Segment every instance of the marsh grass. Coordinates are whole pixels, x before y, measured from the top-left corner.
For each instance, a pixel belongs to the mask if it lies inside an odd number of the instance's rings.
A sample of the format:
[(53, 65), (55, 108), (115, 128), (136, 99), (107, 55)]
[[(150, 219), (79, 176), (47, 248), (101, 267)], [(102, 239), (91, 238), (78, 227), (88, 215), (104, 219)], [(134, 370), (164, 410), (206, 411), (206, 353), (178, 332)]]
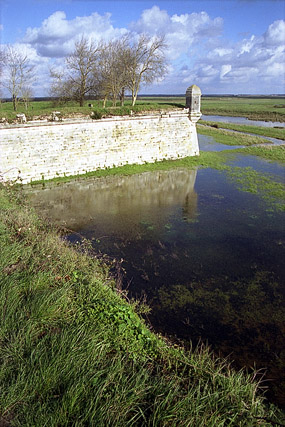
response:
[(283, 122), (285, 121), (285, 107), (284, 98), (278, 97), (239, 97), (236, 96), (232, 97), (202, 97), (201, 108), (202, 113), (208, 115), (213, 115), (236, 116), (246, 117), (253, 120), (259, 120)]
[(273, 128), (261, 126), (242, 125), (230, 123), (224, 123), (219, 122), (209, 121), (200, 120), (198, 124), (202, 124), (216, 128), (233, 130), (241, 132), (250, 133), (258, 135), (270, 137), (283, 140), (285, 139), (285, 128), (281, 129), (282, 128)]
[(274, 161), (285, 164), (285, 145), (274, 146), (272, 145), (266, 145), (268, 146), (256, 147), (249, 147), (236, 149), (235, 152), (239, 152), (243, 154), (247, 154), (256, 156), (261, 157), (268, 160)]
[(197, 132), (200, 134), (213, 137), (217, 142), (223, 144), (233, 146), (239, 146), (237, 145), (248, 146), (258, 144), (270, 144), (270, 142), (266, 139), (259, 137), (228, 130), (221, 129), (197, 123)]
[(66, 244), (55, 230), (40, 220), (32, 209), (24, 203), (20, 189), (0, 186), (0, 248), (1, 252), (0, 267), (1, 274), (0, 291), (0, 423), (13, 426), (170, 426), (174, 425), (229, 426), (270, 425), (281, 416), (276, 408), (266, 406), (263, 397), (258, 394), (259, 385), (254, 375), (234, 371), (226, 360), (217, 360), (207, 346), (202, 346), (189, 352), (173, 345), (151, 332), (135, 311), (135, 306), (127, 302), (116, 289), (114, 281), (110, 278), (107, 265), (90, 255), (89, 248), (78, 251)]

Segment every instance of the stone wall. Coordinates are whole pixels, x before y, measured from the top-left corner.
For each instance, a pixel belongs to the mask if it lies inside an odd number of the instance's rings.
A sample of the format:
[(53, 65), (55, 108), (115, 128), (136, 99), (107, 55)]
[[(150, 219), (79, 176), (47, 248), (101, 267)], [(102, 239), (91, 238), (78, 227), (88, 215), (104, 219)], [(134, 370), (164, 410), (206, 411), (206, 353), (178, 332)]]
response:
[(178, 110), (165, 114), (159, 114), (137, 117), (120, 117), (100, 120), (64, 121), (56, 124), (48, 122), (39, 124), (28, 123), (20, 126), (8, 127), (3, 126), (0, 130), (0, 179), (5, 181), (12, 180), (20, 180), (24, 183), (42, 179), (50, 179), (58, 176), (82, 174), (102, 168), (159, 161), (166, 159), (175, 159), (199, 154), (196, 126), (188, 117), (188, 110)]

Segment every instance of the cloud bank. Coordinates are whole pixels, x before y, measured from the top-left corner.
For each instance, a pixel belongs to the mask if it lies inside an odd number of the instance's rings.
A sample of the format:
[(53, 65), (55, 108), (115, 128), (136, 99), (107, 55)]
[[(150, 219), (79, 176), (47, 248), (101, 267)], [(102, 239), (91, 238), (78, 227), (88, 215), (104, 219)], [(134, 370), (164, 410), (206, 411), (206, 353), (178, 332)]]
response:
[[(82, 35), (96, 41), (115, 39), (128, 32), (136, 34), (146, 32), (152, 35), (164, 35), (168, 46), (166, 53), (169, 65), (169, 74), (159, 83), (148, 88), (142, 88), (143, 93), (184, 93), (188, 85), (194, 83), (199, 85), (204, 93), (284, 93), (285, 55), (284, 56), (285, 20), (278, 20), (272, 23), (263, 34), (249, 34), (243, 39), (234, 43), (230, 40), (226, 40), (223, 35), (223, 17), (210, 17), (207, 12), (191, 13), (170, 15), (166, 10), (161, 10), (157, 5), (144, 10), (138, 20), (130, 23), (128, 28), (115, 27), (112, 22), (110, 12), (102, 15), (95, 12), (88, 16), (81, 16), (68, 20), (64, 11), (57, 11), (42, 22), (40, 27), (28, 28), (23, 38), (17, 43), (23, 48), (27, 49), (32, 61), (40, 71), (41, 79), (36, 86), (37, 95), (47, 95), (46, 89), (48, 85), (48, 66), (54, 63), (59, 64), (63, 61), (64, 57), (72, 52), (74, 44)], [(44, 89), (45, 93), (38, 93)]]

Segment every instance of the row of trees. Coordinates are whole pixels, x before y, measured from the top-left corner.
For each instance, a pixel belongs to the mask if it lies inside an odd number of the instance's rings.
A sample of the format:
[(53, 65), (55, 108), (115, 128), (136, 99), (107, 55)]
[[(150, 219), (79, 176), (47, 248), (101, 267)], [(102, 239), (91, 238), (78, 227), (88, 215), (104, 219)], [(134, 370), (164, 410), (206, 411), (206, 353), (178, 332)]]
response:
[[(142, 34), (136, 39), (132, 39), (130, 35), (123, 36), (119, 39), (108, 42), (101, 42), (97, 44), (83, 36), (76, 44), (72, 54), (65, 58), (65, 68), (61, 71), (55, 68), (50, 69), (52, 81), (50, 95), (63, 100), (75, 100), (82, 106), (86, 97), (96, 97), (104, 100), (104, 108), (108, 99), (112, 99), (114, 106), (119, 98), (123, 106), (126, 91), (132, 95), (132, 105), (135, 105), (138, 93), (142, 84), (149, 84), (163, 77), (166, 72), (166, 62), (164, 53), (166, 46), (163, 36), (152, 38), (146, 34)], [(32, 95), (32, 86), (35, 80), (35, 69), (31, 64), (28, 56), (9, 46), (4, 52), (0, 53), (4, 70), (3, 84), (9, 92), (13, 101), (15, 111), (20, 98), (26, 102)]]
[(166, 71), (166, 64), (164, 52), (166, 46), (163, 37), (158, 37), (152, 38), (145, 34), (141, 34), (137, 40), (133, 41), (129, 35), (125, 36), (120, 39), (108, 42), (102, 42), (97, 45), (83, 37), (75, 44), (75, 48), (72, 54), (65, 59), (66, 65), (64, 72), (51, 71), (53, 82), (51, 91), (52, 95), (64, 99), (64, 98), (77, 100), (82, 107), (85, 96), (96, 96), (104, 99), (104, 107), (107, 99), (112, 98), (114, 105), (119, 98), (123, 106), (125, 92), (128, 91), (132, 97), (132, 105), (135, 105), (137, 97), (141, 84), (149, 84), (163, 76)]

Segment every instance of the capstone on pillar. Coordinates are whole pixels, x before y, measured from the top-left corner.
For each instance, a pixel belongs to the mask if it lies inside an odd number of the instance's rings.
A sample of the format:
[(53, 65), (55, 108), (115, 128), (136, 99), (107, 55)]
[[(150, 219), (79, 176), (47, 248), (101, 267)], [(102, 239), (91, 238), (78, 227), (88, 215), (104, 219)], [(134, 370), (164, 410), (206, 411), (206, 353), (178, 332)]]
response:
[(200, 88), (196, 85), (195, 84), (187, 88), (186, 95), (186, 106), (189, 110), (189, 117), (191, 121), (195, 123), (196, 122), (200, 119), (201, 115), (202, 115), (200, 110), (201, 100), (201, 92)]

